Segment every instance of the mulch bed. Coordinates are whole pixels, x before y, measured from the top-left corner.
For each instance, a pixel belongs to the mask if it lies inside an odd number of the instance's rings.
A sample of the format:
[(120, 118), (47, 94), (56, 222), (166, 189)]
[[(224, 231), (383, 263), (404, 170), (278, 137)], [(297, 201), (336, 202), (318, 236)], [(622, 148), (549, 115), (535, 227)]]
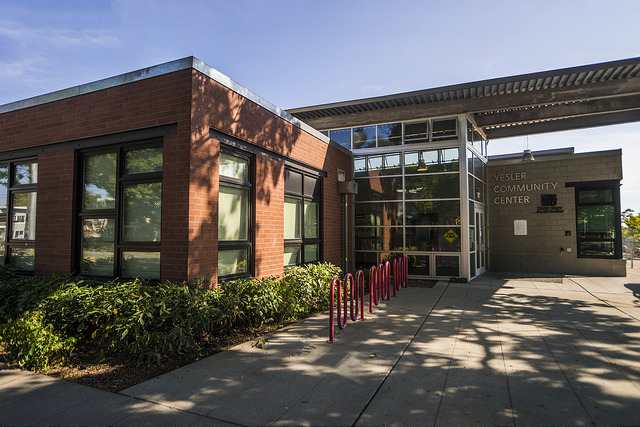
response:
[[(33, 370), (36, 372), (109, 392), (117, 392), (166, 373), (188, 364), (220, 352), (242, 343), (253, 340), (282, 326), (277, 326), (262, 327), (256, 331), (246, 332), (236, 332), (217, 338), (206, 344), (200, 352), (186, 353), (163, 359), (150, 365), (139, 363), (137, 356), (123, 353), (103, 354), (79, 353), (71, 356), (65, 366), (50, 369), (45, 372)], [(17, 368), (16, 364), (0, 346), (0, 370), (5, 369)]]

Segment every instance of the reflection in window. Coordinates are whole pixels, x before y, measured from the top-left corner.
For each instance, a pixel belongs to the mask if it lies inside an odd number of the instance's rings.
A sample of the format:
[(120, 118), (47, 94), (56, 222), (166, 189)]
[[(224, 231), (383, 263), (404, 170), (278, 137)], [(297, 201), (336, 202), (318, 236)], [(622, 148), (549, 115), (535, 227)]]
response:
[(84, 158), (83, 197), (83, 209), (113, 209), (115, 205), (116, 184), (117, 176), (116, 168), (117, 152), (108, 153), (89, 156)]
[(0, 164), (0, 265), (10, 264), (20, 270), (30, 272), (34, 270), (36, 225), (36, 211), (37, 199), (36, 186), (38, 178), (38, 165), (35, 160), (31, 161), (22, 160)]
[(378, 147), (397, 145), (402, 144), (402, 123), (395, 123), (391, 124), (385, 124), (377, 126), (378, 136)]
[(611, 258), (621, 258), (620, 214), (619, 209), (619, 187), (587, 189), (576, 188), (576, 210), (578, 253), (578, 257)]
[(117, 276), (127, 278), (135, 277), (160, 280), (160, 258), (163, 149), (158, 143), (132, 148), (122, 145), (106, 150), (82, 153), (82, 209), (80, 213), (80, 270), (82, 274), (109, 277)]
[[(297, 265), (303, 263), (315, 262), (320, 261), (321, 236), (320, 231), (321, 181), (319, 177), (305, 173), (285, 170), (284, 226), (284, 234), (285, 244), (283, 261), (285, 266)], [(295, 176), (300, 176), (305, 188), (293, 185), (288, 181)]]
[(415, 123), (405, 123), (405, 134), (404, 136), (405, 142), (409, 142), (413, 143), (422, 142), (428, 141), (428, 121), (423, 122)]
[(336, 142), (346, 148), (351, 149), (351, 128), (347, 129), (330, 130), (329, 135), (330, 139)]
[[(253, 240), (251, 222), (252, 213), (251, 195), (252, 187), (251, 156), (243, 152), (222, 147), (219, 157), (219, 187), (218, 210), (218, 279), (222, 281), (232, 279), (251, 276), (253, 272), (253, 255), (252, 246)], [(298, 187), (302, 186), (301, 180), (297, 180)]]
[(367, 126), (365, 127), (359, 127), (353, 128), (353, 149), (367, 148), (376, 147), (376, 126)]
[(432, 139), (434, 140), (457, 139), (457, 119), (453, 118), (454, 119), (433, 120), (432, 125)]

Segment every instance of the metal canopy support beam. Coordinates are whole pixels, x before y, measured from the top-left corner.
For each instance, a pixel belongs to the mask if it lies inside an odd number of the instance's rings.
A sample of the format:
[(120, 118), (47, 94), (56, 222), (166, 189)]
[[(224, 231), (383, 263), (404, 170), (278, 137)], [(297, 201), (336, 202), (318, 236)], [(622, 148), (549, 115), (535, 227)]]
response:
[(526, 135), (578, 129), (620, 124), (640, 121), (640, 108), (634, 110), (617, 113), (582, 116), (521, 125), (514, 125), (498, 128), (488, 129), (484, 129), (489, 139), (494, 139)]

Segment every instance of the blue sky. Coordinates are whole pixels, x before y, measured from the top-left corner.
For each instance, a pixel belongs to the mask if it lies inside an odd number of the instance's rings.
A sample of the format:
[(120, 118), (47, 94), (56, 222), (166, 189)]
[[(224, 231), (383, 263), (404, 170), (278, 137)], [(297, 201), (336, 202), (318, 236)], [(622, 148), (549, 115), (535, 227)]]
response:
[[(0, 105), (192, 55), (200, 59), (280, 107), (289, 108), (415, 90), (640, 56), (640, 0), (439, 1), (257, 0), (200, 1), (152, 0), (0, 0)], [(574, 146), (578, 152), (622, 148), (624, 168), (622, 207), (640, 212), (640, 181), (640, 123), (529, 137), (529, 147), (534, 150)], [(520, 151), (527, 145), (523, 137), (490, 142), (490, 154)]]

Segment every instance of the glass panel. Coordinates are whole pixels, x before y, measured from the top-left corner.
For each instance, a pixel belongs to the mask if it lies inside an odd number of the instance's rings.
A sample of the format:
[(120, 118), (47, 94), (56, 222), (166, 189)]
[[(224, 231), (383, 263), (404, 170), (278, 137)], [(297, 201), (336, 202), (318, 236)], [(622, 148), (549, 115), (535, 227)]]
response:
[(591, 206), (577, 206), (577, 213), (578, 234), (581, 239), (614, 239), (616, 224), (615, 209), (613, 205), (595, 205)]
[(432, 121), (432, 139), (455, 139), (457, 136), (457, 119), (453, 118), (454, 119), (437, 120)]
[(405, 124), (405, 137), (404, 135), (405, 142), (423, 142), (428, 140), (428, 122), (424, 122), (416, 123), (411, 123)]
[(604, 242), (598, 241), (594, 242), (588, 241), (579, 241), (579, 251), (580, 255), (591, 256), (615, 256), (614, 246), (614, 242)]
[[(315, 202), (310, 202), (304, 201), (304, 239), (319, 238), (319, 203)], [(306, 253), (305, 256), (306, 259)]]
[(468, 166), (467, 164), (469, 174), (473, 174), (474, 173), (473, 168), (474, 164), (473, 160), (474, 154), (469, 150), (467, 150), (467, 158)]
[[(368, 272), (372, 266), (377, 264), (377, 253), (365, 252), (355, 252), (354, 259), (356, 271), (360, 269), (364, 271)], [(368, 283), (365, 284), (368, 285)]]
[(300, 260), (301, 246), (284, 246), (284, 266), (288, 266), (300, 264)]
[(317, 244), (312, 244), (308, 245), (304, 245), (304, 262), (306, 263), (319, 261), (319, 245)]
[(123, 252), (122, 267), (122, 277), (137, 277), (143, 279), (160, 279), (160, 252), (143, 252), (125, 251)]
[(3, 166), (5, 167), (0, 167), (0, 215), (7, 215), (7, 202), (8, 180), (8, 175), (9, 171), (8, 166)]
[(395, 153), (391, 154), (384, 154), (384, 162), (383, 171), (384, 175), (398, 175), (402, 174), (401, 165), (401, 159), (399, 153)]
[(163, 170), (163, 151), (162, 147), (150, 147), (136, 150), (130, 150), (125, 152), (125, 174), (132, 174), (156, 172), (159, 172)]
[(375, 147), (376, 141), (376, 126), (368, 126), (364, 127), (357, 127), (353, 129), (353, 147), (354, 149)]
[(25, 193), (14, 193), (12, 197), (12, 234), (11, 239), (16, 240), (35, 240), (36, 234), (36, 192), (27, 192)]
[(221, 151), (219, 161), (219, 176), (223, 176), (248, 181), (248, 162), (246, 159), (226, 153), (222, 152)]
[(436, 256), (436, 276), (453, 277), (459, 277), (459, 257), (455, 256)]
[(243, 274), (248, 272), (248, 249), (244, 248), (239, 249), (223, 250), (218, 251), (218, 276), (225, 276), (237, 274)]
[(475, 277), (476, 275), (476, 262), (474, 254), (472, 253), (469, 258), (470, 262), (470, 275), (471, 277)]
[(18, 185), (31, 184), (37, 183), (38, 173), (38, 165), (36, 161), (32, 162), (15, 164), (14, 185)]
[(443, 166), (443, 171), (459, 171), (459, 148), (450, 148), (448, 149), (444, 149), (440, 150), (441, 157), (440, 161)]
[(347, 129), (331, 130), (329, 135), (331, 139), (346, 148), (351, 150), (351, 128)]
[(386, 202), (384, 203), (361, 203), (355, 204), (355, 225), (376, 226), (402, 225), (402, 202)]
[(475, 178), (474, 177), (475, 185), (474, 187), (475, 191), (475, 200), (476, 200), (482, 203), (485, 203), (485, 184), (484, 184), (479, 180)]
[(406, 196), (407, 199), (428, 199), (457, 198), (460, 196), (459, 179), (459, 174), (441, 174), (437, 175), (405, 176)]
[(459, 227), (405, 227), (406, 251), (433, 251), (456, 252), (460, 252), (461, 248), (461, 239), (460, 237), (461, 231)]
[(355, 250), (374, 250), (397, 251), (403, 251), (402, 232), (402, 228), (396, 227), (373, 227), (367, 228), (355, 227)]
[(354, 158), (354, 173), (356, 177), (361, 176), (365, 176), (367, 175), (366, 170), (366, 157), (360, 157), (358, 158)]
[(130, 241), (159, 242), (161, 237), (161, 207), (162, 183), (158, 182), (156, 183), (146, 183), (130, 185), (125, 186), (124, 193), (123, 240)]
[(304, 176), (304, 195), (308, 197), (314, 198), (318, 198), (321, 196), (320, 179), (308, 176)]
[(441, 201), (405, 202), (406, 214), (406, 225), (460, 225), (460, 201), (456, 200), (451, 201)]
[(402, 123), (394, 123), (392, 124), (377, 125), (378, 139), (378, 147), (386, 146), (399, 145), (402, 143)]
[(419, 157), (417, 166), (414, 173), (422, 173), (439, 172), (443, 169), (439, 165), (439, 150), (431, 150), (429, 151), (422, 151), (419, 153)]
[(83, 209), (111, 209), (115, 208), (116, 181), (116, 165), (117, 153), (106, 153), (104, 154), (92, 155), (84, 158)]
[(483, 176), (483, 165), (484, 165), (482, 161), (478, 156), (474, 155), (473, 160), (474, 170), (473, 174), (478, 178), (482, 178)]
[(29, 271), (34, 271), (34, 266), (35, 248), (12, 248), (10, 251), (10, 265), (11, 265), (20, 270)]
[(369, 176), (376, 176), (380, 174), (380, 170), (382, 170), (383, 165), (382, 156), (368, 156), (367, 158), (367, 162), (368, 166)]
[(248, 205), (249, 191), (245, 189), (234, 188), (232, 187), (220, 186), (219, 197), (218, 228), (218, 240), (227, 241), (246, 240), (248, 237)]
[(303, 190), (303, 174), (289, 170), (285, 170), (285, 192), (293, 193), (298, 194), (302, 194)]
[(475, 227), (470, 227), (469, 230), (469, 241), (470, 251), (475, 251), (476, 249), (476, 242), (475, 231)]
[(408, 261), (408, 275), (414, 275), (429, 276), (429, 255), (414, 255), (410, 254), (407, 255)]
[(285, 197), (284, 204), (284, 239), (301, 239), (300, 211), (300, 200), (292, 198)]
[(579, 190), (578, 195), (578, 203), (613, 203), (613, 194), (611, 189), (599, 189), (597, 190)]
[(471, 225), (475, 225), (475, 217), (472, 213), (474, 212), (474, 203), (473, 201), (469, 201), (469, 223)]
[(82, 252), (81, 273), (85, 274), (105, 276), (114, 276), (114, 219), (101, 218), (99, 219), (84, 219), (82, 225)]
[(358, 193), (356, 196), (356, 201), (398, 200), (401, 200), (403, 190), (402, 177), (389, 177), (385, 178), (380, 178), (358, 179)]

